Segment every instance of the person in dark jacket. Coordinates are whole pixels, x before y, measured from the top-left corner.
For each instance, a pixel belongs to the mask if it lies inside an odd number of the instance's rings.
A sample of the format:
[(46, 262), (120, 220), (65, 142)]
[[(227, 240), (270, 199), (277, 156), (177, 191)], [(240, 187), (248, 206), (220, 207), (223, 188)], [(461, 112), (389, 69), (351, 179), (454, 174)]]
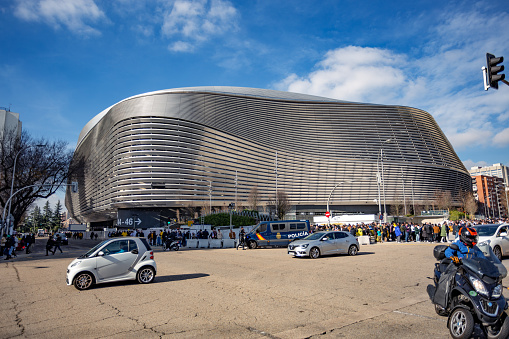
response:
[(58, 248), (62, 254), (63, 252), (60, 246), (61, 246), (62, 240), (60, 234), (57, 234), (56, 241), (55, 239), (54, 246), (55, 246), (53, 252), (53, 256)]
[(54, 255), (54, 252), (52, 251), (54, 244), (53, 236), (51, 234), (48, 238), (46, 245), (46, 256), (48, 256), (48, 252), (53, 252)]

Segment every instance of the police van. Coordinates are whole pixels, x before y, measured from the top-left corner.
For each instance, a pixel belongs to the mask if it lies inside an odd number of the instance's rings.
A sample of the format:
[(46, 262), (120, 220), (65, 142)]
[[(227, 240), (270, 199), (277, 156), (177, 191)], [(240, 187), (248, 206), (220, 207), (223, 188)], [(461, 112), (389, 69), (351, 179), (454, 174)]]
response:
[(308, 220), (286, 220), (282, 221), (264, 221), (255, 226), (250, 232), (246, 234), (246, 242), (251, 249), (261, 246), (287, 246), (292, 241), (306, 236), (310, 234), (310, 224)]

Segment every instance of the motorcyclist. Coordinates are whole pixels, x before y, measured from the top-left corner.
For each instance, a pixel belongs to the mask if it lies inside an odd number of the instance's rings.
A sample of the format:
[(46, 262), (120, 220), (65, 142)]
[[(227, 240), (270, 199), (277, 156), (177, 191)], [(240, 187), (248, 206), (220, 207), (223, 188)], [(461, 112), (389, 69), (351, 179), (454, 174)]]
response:
[(459, 240), (453, 242), (457, 247), (458, 249), (453, 248), (456, 246), (449, 246), (445, 251), (445, 256), (450, 259), (456, 264), (460, 263), (460, 259), (467, 258), (467, 259), (476, 258), (482, 258), (486, 259), (482, 251), (476, 246), (478, 238), (477, 232), (474, 228), (468, 227), (462, 227), (460, 233)]
[(478, 238), (477, 232), (474, 228), (468, 227), (464, 227), (460, 230), (459, 239), (451, 244), (445, 251), (445, 257), (451, 259), (451, 263), (441, 275), (433, 300), (434, 303), (444, 308), (446, 307), (449, 290), (457, 271), (457, 266), (462, 259), (482, 258), (486, 259), (482, 251), (476, 246)]

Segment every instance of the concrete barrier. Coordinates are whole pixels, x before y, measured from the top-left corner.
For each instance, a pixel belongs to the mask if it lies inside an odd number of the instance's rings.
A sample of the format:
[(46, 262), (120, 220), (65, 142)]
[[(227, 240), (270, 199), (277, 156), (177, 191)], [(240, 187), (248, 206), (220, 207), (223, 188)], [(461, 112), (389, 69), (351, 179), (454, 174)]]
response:
[(198, 239), (198, 248), (209, 248), (209, 240), (207, 239)]
[(234, 248), (235, 246), (235, 239), (223, 239), (223, 248)]
[(222, 246), (222, 240), (218, 239), (209, 239), (209, 247), (212, 248), (221, 248)]
[(187, 242), (186, 247), (189, 248), (197, 248), (198, 246), (198, 240), (196, 239), (187, 239)]

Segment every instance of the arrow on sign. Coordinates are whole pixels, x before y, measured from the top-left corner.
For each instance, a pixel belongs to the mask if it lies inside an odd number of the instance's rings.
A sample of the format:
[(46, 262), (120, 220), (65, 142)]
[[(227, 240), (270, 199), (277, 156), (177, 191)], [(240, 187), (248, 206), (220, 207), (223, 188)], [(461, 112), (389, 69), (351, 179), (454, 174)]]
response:
[(139, 226), (141, 223), (142, 222), (140, 218), (137, 218), (135, 221), (136, 226)]

